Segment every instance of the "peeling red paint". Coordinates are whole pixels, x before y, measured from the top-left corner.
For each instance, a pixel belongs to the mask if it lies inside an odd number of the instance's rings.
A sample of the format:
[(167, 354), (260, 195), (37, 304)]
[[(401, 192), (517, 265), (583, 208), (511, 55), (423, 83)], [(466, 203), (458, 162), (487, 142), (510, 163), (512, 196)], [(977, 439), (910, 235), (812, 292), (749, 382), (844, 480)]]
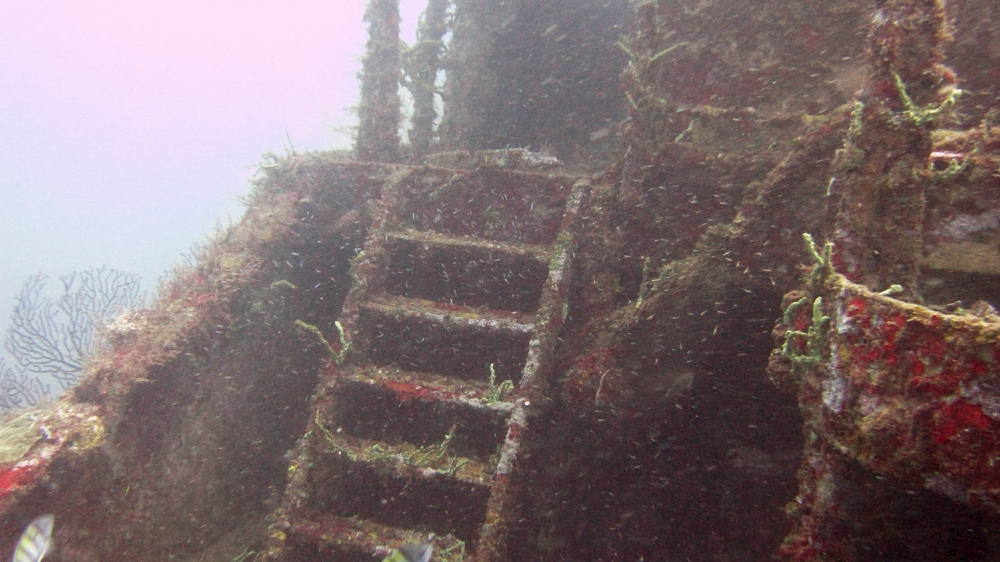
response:
[(985, 415), (980, 407), (964, 401), (958, 401), (951, 404), (947, 404), (939, 410), (931, 430), (934, 442), (940, 445), (945, 443), (961, 431), (972, 428), (982, 430), (994, 423), (990, 418)]
[[(836, 475), (840, 472), (838, 456), (843, 454), (870, 470), (919, 488), (939, 485), (957, 500), (993, 511), (1000, 502), (1000, 474), (992, 466), (1000, 456), (1000, 422), (989, 415), (1000, 397), (992, 382), (1000, 378), (999, 327), (971, 314), (942, 315), (927, 308), (878, 295), (839, 276), (824, 288), (824, 304), (840, 299), (839, 309), (829, 304), (823, 313), (835, 317), (825, 335), (830, 339), (831, 358), (804, 375), (799, 403), (818, 437), (815, 455), (804, 457), (800, 479), (802, 493), (797, 501), (818, 511), (804, 512), (798, 528), (782, 546), (781, 555), (788, 559), (815, 560), (816, 539), (837, 525)], [(832, 374), (846, 387), (833, 393), (829, 382)], [(818, 552), (830, 553), (838, 545), (825, 540)]]
[(395, 381), (383, 380), (381, 384), (395, 392), (401, 402), (404, 402), (416, 399), (426, 399), (432, 397), (432, 392), (427, 388), (415, 384)]
[(36, 480), (40, 476), (44, 473), (43, 468), (45, 465), (44, 460), (40, 457), (35, 457), (27, 461), (21, 461), (0, 469), (0, 501), (6, 498), (12, 493)]

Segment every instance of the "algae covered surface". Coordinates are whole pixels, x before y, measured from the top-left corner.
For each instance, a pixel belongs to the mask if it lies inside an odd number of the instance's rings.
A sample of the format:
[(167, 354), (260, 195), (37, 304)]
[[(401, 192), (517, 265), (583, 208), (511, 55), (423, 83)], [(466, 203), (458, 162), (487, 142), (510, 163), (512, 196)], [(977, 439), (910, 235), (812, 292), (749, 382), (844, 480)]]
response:
[(0, 464), (14, 463), (24, 457), (35, 443), (42, 438), (42, 434), (36, 427), (34, 416), (32, 412), (20, 414), (0, 424)]
[[(30, 510), (55, 511), (62, 560), (379, 560), (406, 543), (432, 543), (440, 560), (996, 560), (1000, 434), (1000, 266), (1000, 130), (996, 125), (999, 22), (986, 0), (857, 2), (613, 1), (431, 1), (415, 46), (399, 43), (396, 3), (378, 0), (368, 10), (371, 39), (362, 74), (356, 151), (266, 156), (240, 221), (216, 233), (162, 284), (155, 302), (118, 320), (79, 385), (55, 407), (69, 412), (55, 425), (19, 418), (9, 427), (10, 459), (36, 472), (3, 472), (2, 528), (14, 535)], [(399, 83), (421, 113), (408, 121)]]

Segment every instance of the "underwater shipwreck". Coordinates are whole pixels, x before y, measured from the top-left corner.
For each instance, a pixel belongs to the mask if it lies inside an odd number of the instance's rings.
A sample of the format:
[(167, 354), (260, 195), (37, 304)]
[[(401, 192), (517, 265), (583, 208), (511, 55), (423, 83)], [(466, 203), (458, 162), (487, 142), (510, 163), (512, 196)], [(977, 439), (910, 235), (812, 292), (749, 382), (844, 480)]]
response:
[[(9, 553), (25, 524), (41, 514), (55, 514), (55, 547), (48, 561), (376, 561), (407, 542), (431, 542), (440, 561), (575, 560), (996, 560), (1000, 558), (1000, 133), (1000, 15), (991, 0), (763, 1), (705, 0), (429, 1), (414, 46), (401, 45), (396, 2), (371, 0), (355, 151), (265, 156), (241, 221), (217, 233), (164, 283), (154, 304), (114, 320), (78, 387), (33, 415), (26, 449), (0, 467), (0, 543)], [(401, 83), (413, 115), (401, 111)]]

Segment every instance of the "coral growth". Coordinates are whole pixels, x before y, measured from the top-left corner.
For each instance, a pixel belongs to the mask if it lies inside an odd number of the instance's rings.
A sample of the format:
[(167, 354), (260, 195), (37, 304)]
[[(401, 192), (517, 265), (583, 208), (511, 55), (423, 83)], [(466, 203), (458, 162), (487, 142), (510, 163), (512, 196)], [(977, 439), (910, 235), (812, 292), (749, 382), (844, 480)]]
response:
[[(995, 83), (976, 73), (976, 92), (959, 96), (958, 77), (941, 63), (952, 33), (941, 1), (829, 2), (640, 1), (625, 38), (601, 17), (627, 19), (628, 2), (575, 4), (462, 0), (455, 5), (452, 42), (442, 56), (441, 12), (426, 22), (428, 43), (407, 55), (410, 80), (439, 63), (447, 70), (442, 124), (427, 128), (428, 77), (423, 75), (421, 121), (409, 147), (399, 144), (398, 86), (402, 64), (394, 1), (372, 2), (356, 161), (331, 153), (266, 157), (241, 222), (219, 232), (164, 283), (150, 308), (115, 320), (80, 385), (35, 424), (42, 437), (0, 475), (0, 526), (8, 537), (54, 497), (65, 559), (237, 559), (257, 551), (265, 560), (375, 558), (409, 541), (430, 541), (451, 559), (767, 559), (995, 559), (1000, 415), (1000, 316), (989, 304), (1000, 278), (1000, 131), (990, 123)], [(997, 60), (958, 27), (955, 69)], [(955, 10), (984, 38), (991, 34), (984, 0), (971, 0)], [(450, 152), (419, 158), (420, 165), (378, 164), (419, 154), (437, 143)], [(537, 147), (550, 140), (557, 159)]]

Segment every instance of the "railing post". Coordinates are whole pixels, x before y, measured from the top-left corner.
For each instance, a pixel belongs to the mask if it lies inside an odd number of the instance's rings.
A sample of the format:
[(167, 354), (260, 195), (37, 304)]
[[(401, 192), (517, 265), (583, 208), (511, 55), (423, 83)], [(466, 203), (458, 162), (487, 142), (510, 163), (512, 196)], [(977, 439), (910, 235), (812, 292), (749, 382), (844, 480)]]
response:
[(950, 118), (959, 92), (954, 73), (942, 64), (945, 44), (951, 40), (943, 0), (887, 0), (877, 2), (871, 17), (868, 52), (870, 76), (863, 95), (855, 100), (845, 146), (837, 153), (830, 185), (832, 195), (842, 196), (837, 222), (834, 259), (838, 270), (851, 280), (879, 291), (893, 284), (901, 284), (905, 291), (899, 298), (916, 299), (920, 258), (922, 254), (926, 188), (931, 184), (927, 164), (932, 148), (931, 134), (940, 122)]

